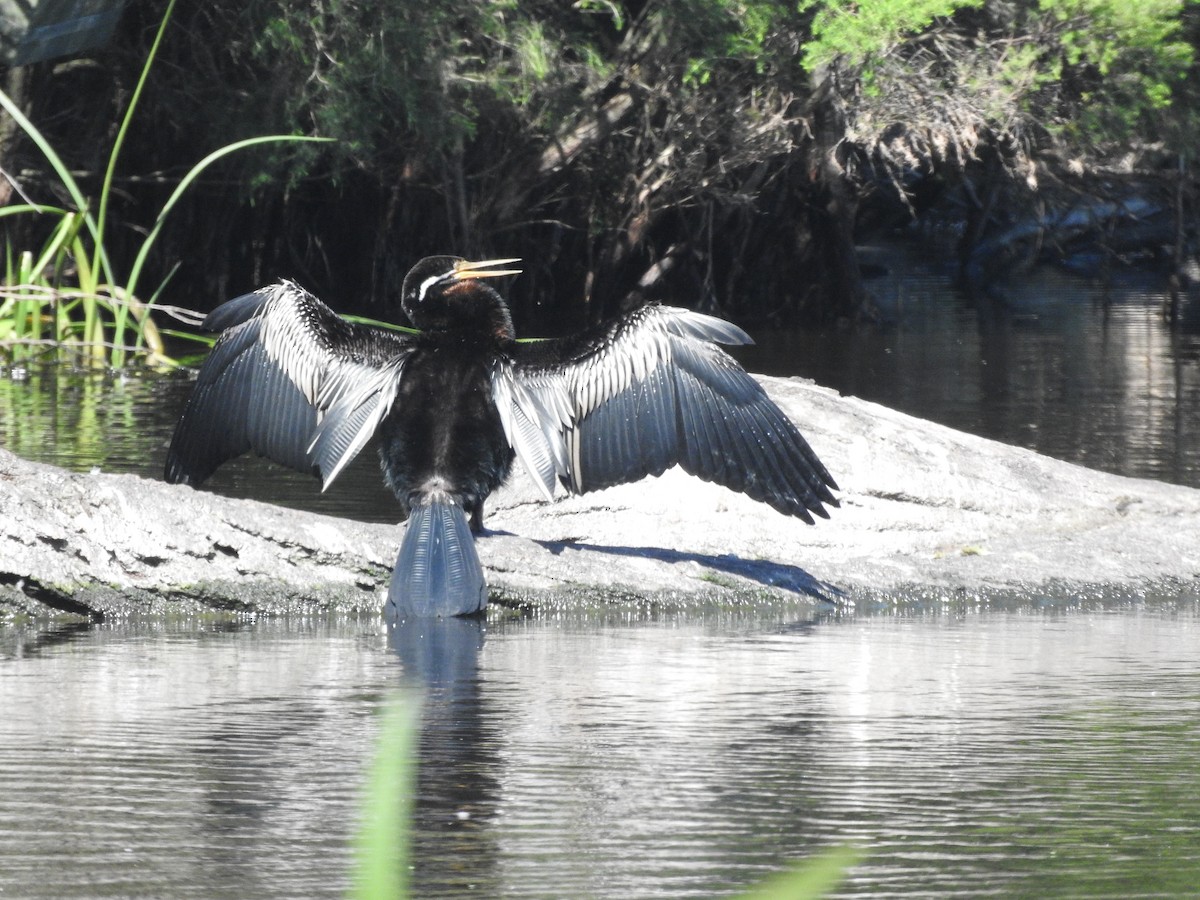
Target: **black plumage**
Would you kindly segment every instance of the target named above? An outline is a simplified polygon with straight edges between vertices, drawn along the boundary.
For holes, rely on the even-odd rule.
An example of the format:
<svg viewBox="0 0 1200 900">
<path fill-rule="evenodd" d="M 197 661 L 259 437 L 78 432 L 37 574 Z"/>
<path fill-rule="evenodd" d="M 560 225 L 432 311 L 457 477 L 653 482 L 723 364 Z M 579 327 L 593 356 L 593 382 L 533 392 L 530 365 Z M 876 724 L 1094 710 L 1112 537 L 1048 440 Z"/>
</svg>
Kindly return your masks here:
<svg viewBox="0 0 1200 900">
<path fill-rule="evenodd" d="M 250 450 L 320 478 L 326 488 L 375 434 L 379 434 L 382 470 L 408 521 L 387 601 L 389 616 L 470 614 L 486 606 L 486 587 L 471 533 L 482 530 L 483 502 L 506 478 L 516 457 L 549 499 L 559 484 L 576 494 L 658 474 L 677 463 L 689 473 L 739 491 L 809 523 L 835 505 L 834 481 L 794 425 L 740 366 L 715 345 L 749 343 L 744 331 L 717 318 L 650 303 L 613 322 L 564 339 L 518 343 L 502 297 L 479 279 L 516 273 L 503 267 L 517 260 L 469 262 L 453 257 L 430 257 L 413 266 L 402 287 L 401 307 L 420 333 L 413 335 L 348 323 L 301 287 L 286 281 L 228 302 L 209 315 L 203 327 L 223 333 L 206 361 L 174 435 L 166 463 L 167 481 L 199 484 L 225 460 Z"/>
</svg>

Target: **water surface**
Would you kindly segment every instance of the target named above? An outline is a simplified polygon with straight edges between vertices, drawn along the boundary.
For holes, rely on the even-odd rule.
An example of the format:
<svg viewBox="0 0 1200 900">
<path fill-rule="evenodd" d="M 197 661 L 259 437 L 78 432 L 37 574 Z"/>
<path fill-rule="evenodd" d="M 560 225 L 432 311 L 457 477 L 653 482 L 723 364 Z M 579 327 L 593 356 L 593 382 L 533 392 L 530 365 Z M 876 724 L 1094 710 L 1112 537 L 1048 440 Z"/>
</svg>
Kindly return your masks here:
<svg viewBox="0 0 1200 900">
<path fill-rule="evenodd" d="M 968 298 L 953 288 L 943 260 L 923 256 L 917 248 L 902 244 L 887 247 L 888 276 L 871 282 L 885 321 L 880 327 L 775 333 L 755 330 L 756 347 L 736 353 L 751 371 L 782 375 L 800 374 L 836 390 L 962 430 L 1105 471 L 1200 487 L 1200 332 L 1170 328 L 1161 314 L 1168 297 L 1163 279 L 1147 272 L 1126 272 L 1107 285 L 1041 266 L 1003 289 L 1003 297 Z"/>
<path fill-rule="evenodd" d="M 349 885 L 349 839 L 384 697 L 412 679 L 425 685 L 413 863 L 415 896 L 626 897 L 728 895 L 788 862 L 848 841 L 867 852 L 839 893 L 846 896 L 1186 896 L 1200 880 L 1200 730 L 1200 601 L 1174 598 L 1111 607 L 1096 604 L 815 617 L 787 610 L 606 611 L 453 626 L 461 632 L 392 636 L 372 622 L 259 622 L 231 628 L 103 626 L 54 634 L 9 631 L 0 637 L 0 691 L 5 710 L 0 747 L 0 894 L 17 897 L 335 897 Z"/>
</svg>

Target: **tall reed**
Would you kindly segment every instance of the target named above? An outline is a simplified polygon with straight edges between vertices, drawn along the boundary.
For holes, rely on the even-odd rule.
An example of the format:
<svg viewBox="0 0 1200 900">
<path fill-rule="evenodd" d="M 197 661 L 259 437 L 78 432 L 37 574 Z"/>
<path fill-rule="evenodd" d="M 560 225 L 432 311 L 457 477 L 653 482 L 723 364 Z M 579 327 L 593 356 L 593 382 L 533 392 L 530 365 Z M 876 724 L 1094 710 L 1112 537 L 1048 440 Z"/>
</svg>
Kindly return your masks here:
<svg viewBox="0 0 1200 900">
<path fill-rule="evenodd" d="M 70 208 L 42 205 L 23 197 L 26 202 L 0 208 L 0 217 L 27 215 L 50 218 L 53 223 L 44 244 L 35 250 L 17 249 L 6 239 L 4 279 L 0 289 L 0 350 L 15 360 L 52 354 L 60 359 L 121 367 L 134 358 L 153 364 L 170 364 L 158 329 L 150 313 L 160 299 L 171 273 L 145 299 L 137 293 L 143 268 L 166 219 L 183 194 L 210 165 L 236 151 L 268 142 L 328 140 L 300 135 L 271 135 L 240 140 L 211 152 L 190 169 L 160 209 L 123 278 L 117 272 L 104 243 L 116 164 L 176 2 L 170 0 L 111 148 L 99 195 L 91 202 L 65 163 L 40 131 L 2 90 L 0 105 L 40 151 L 70 197 Z"/>
</svg>

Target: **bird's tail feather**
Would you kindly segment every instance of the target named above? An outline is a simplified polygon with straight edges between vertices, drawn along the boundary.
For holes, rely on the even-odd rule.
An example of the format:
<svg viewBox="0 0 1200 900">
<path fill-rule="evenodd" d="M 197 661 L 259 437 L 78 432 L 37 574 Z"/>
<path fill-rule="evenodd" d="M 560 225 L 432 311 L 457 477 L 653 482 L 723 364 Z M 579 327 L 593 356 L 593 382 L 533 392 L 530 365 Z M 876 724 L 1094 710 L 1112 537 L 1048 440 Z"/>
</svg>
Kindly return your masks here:
<svg viewBox="0 0 1200 900">
<path fill-rule="evenodd" d="M 390 620 L 412 617 L 447 617 L 478 612 L 486 606 L 487 593 L 484 575 L 464 509 L 448 493 L 437 491 L 424 495 L 412 507 L 391 581 L 386 612 Z"/>
</svg>

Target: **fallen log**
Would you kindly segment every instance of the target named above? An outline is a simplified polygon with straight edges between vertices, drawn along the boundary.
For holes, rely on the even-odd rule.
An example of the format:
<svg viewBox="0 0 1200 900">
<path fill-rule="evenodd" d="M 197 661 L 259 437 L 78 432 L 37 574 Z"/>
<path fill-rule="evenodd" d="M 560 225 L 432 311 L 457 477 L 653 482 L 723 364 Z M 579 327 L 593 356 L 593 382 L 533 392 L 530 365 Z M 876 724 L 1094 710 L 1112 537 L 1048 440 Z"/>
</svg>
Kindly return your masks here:
<svg viewBox="0 0 1200 900">
<path fill-rule="evenodd" d="M 489 501 L 488 534 L 478 541 L 494 606 L 610 602 L 884 602 L 916 596 L 927 600 L 1115 592 L 1132 597 L 1149 590 L 1196 591 L 1200 582 L 1200 490 L 1101 473 L 917 419 L 795 379 L 761 378 L 770 395 L 794 418 L 841 486 L 842 507 L 812 528 L 746 498 L 672 470 L 659 478 L 546 504 L 521 471 Z M 403 526 L 368 524 L 302 512 L 122 474 L 77 473 L 26 461 L 0 449 L 0 615 L 78 614 L 92 619 L 176 615 L 379 613 Z"/>
</svg>

